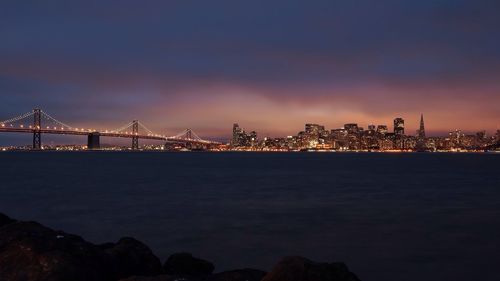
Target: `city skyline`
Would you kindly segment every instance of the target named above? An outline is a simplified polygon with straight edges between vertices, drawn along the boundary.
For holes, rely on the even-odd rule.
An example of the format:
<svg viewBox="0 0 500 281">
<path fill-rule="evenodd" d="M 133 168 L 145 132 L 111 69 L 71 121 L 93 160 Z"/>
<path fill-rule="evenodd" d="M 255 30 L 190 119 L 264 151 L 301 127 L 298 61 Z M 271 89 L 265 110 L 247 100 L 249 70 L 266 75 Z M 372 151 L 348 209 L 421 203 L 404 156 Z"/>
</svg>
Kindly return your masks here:
<svg viewBox="0 0 500 281">
<path fill-rule="evenodd" d="M 392 132 L 388 125 L 370 125 L 366 128 L 360 126 L 356 123 L 346 123 L 342 128 L 328 130 L 323 124 L 306 123 L 303 130 L 293 135 L 275 138 L 262 137 L 255 131 L 246 131 L 237 123 L 233 123 L 232 137 L 229 144 L 229 150 L 246 151 L 353 151 L 376 152 L 453 152 L 469 152 L 496 151 L 500 143 L 500 129 L 493 135 L 489 135 L 484 131 L 479 131 L 474 134 L 467 134 L 459 130 L 450 131 L 447 136 L 427 136 L 425 126 L 424 115 L 421 113 L 419 129 L 413 134 L 407 134 L 404 118 L 398 117 L 394 118 Z"/>
<path fill-rule="evenodd" d="M 414 123 L 402 117 L 394 117 L 392 121 L 384 123 L 378 123 L 372 122 L 365 124 L 359 123 L 354 120 L 345 123 L 341 126 L 335 127 L 331 127 L 319 122 L 304 122 L 301 124 L 320 124 L 329 130 L 344 129 L 346 125 L 354 125 L 358 126 L 362 129 L 367 129 L 369 130 L 372 125 L 375 128 L 383 126 L 393 133 L 398 134 L 411 136 L 422 137 L 421 133 L 423 128 L 423 119 L 424 114 L 420 113 L 419 125 L 418 129 L 413 130 L 413 126 L 408 126 L 409 123 Z M 466 131 L 456 127 L 445 132 L 438 132 L 426 129 L 423 135 L 424 139 L 427 135 L 430 137 L 434 137 L 443 136 L 453 131 L 459 131 L 470 134 L 484 131 L 486 134 L 493 135 L 497 134 L 499 130 L 489 132 L 486 130 L 478 128 L 472 131 Z M 0 119 L 0 127 L 27 128 L 32 128 L 32 116 L 21 121 L 15 121 L 12 123 L 2 123 L 9 118 Z M 111 127 L 105 127 L 93 124 L 88 126 L 69 126 L 73 128 L 81 128 L 78 130 L 87 131 L 94 131 L 109 132 Z M 221 140 L 224 139 L 230 140 L 231 138 L 230 133 L 227 132 L 221 135 L 207 135 L 208 138 Z M 48 124 L 47 129 L 52 128 L 53 125 L 59 126 L 58 124 L 68 125 L 58 120 L 48 120 L 54 124 Z M 163 131 L 157 130 L 153 130 L 155 134 L 165 136 L 170 135 Z M 284 137 L 291 134 L 277 135 L 270 135 L 266 132 L 264 137 Z M 399 122 L 402 128 L 397 128 Z M 251 130 L 259 130 L 259 128 L 254 128 Z M 239 124 L 239 122 L 235 122 L 232 124 Z M 39 109 L 33 109 L 33 112 L 37 110 Z M 78 122 L 77 124 L 82 124 L 82 122 Z M 106 123 L 104 122 L 100 122 L 99 124 Z M 189 126 L 188 130 L 192 130 Z M 47 115 L 51 118 L 53 116 Z M 187 130 L 185 128 L 181 130 Z M 400 132 L 396 132 L 400 129 Z"/>
<path fill-rule="evenodd" d="M 456 129 L 472 133 L 482 129 L 493 135 L 500 127 L 500 83 L 497 78 L 500 71 L 500 20 L 496 14 L 500 4 L 490 0 L 473 1 L 381 1 L 334 2 L 325 0 L 305 3 L 300 1 L 253 1 L 249 3 L 237 3 L 233 1 L 173 2 L 154 1 L 147 4 L 122 0 L 118 9 L 114 3 L 106 1 L 91 2 L 85 1 L 40 3 L 36 1 L 6 3 L 0 13 L 0 62 L 0 114 L 4 119 L 37 106 L 66 117 L 68 123 L 81 127 L 93 126 L 114 127 L 124 120 L 142 119 L 157 131 L 176 132 L 189 126 L 201 135 L 219 138 L 229 136 L 227 127 L 235 121 L 271 137 L 293 134 L 306 122 L 323 124 L 329 128 L 340 128 L 344 123 L 355 122 L 366 127 L 370 124 L 390 124 L 395 116 L 405 118 L 409 133 L 419 129 L 418 115 L 425 113 L 428 136 L 442 135 Z"/>
<path fill-rule="evenodd" d="M 113 144 L 105 143 L 101 147 L 101 138 L 127 139 L 132 140 L 131 150 L 149 149 L 173 150 L 186 149 L 198 149 L 219 151 L 223 150 L 278 151 L 325 150 L 350 151 L 467 151 L 485 151 L 496 149 L 500 141 L 500 130 L 490 135 L 484 130 L 477 130 L 473 135 L 458 129 L 450 131 L 444 136 L 430 136 L 426 134 L 424 114 L 420 114 L 419 129 L 413 134 L 408 132 L 404 118 L 394 117 L 392 128 L 386 124 L 370 124 L 366 127 L 354 122 L 347 123 L 339 128 L 329 128 L 319 123 L 306 123 L 303 130 L 295 134 L 277 137 L 263 136 L 254 130 L 246 131 L 234 122 L 230 139 L 201 138 L 192 128 L 186 128 L 181 132 L 174 135 L 151 130 L 140 120 L 135 119 L 117 128 L 81 127 L 73 126 L 54 117 L 42 109 L 36 107 L 31 111 L 0 122 L 0 134 L 29 134 L 34 135 L 32 145 L 22 145 L 10 144 L 1 149 L 30 149 L 35 150 L 61 148 L 73 150 L 88 149 L 92 150 L 111 149 L 123 149 L 123 141 Z M 50 136 L 62 135 L 67 136 L 86 136 L 87 144 L 64 142 L 55 143 L 49 138 L 50 145 L 43 142 L 41 135 Z M 159 141 L 164 143 L 159 145 L 151 145 L 151 141 Z M 141 147 L 139 140 L 146 141 Z"/>
</svg>

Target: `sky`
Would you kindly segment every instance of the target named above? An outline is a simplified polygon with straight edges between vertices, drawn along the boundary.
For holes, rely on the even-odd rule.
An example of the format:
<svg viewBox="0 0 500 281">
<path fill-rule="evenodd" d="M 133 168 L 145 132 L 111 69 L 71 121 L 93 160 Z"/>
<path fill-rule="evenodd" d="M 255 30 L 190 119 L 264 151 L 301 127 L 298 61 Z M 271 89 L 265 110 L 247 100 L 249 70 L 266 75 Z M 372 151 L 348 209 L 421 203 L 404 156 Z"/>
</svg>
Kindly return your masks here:
<svg viewBox="0 0 500 281">
<path fill-rule="evenodd" d="M 234 121 L 247 130 L 256 130 L 260 136 L 281 136 L 294 134 L 303 129 L 305 123 L 320 123 L 329 129 L 342 127 L 344 123 L 357 123 L 366 128 L 368 124 L 391 124 L 395 117 L 404 117 L 408 134 L 414 134 L 419 125 L 420 113 L 424 114 L 428 135 L 438 135 L 456 129 L 472 132 L 484 130 L 492 133 L 500 127 L 500 2 L 487 0 L 350 1 L 294 1 L 253 0 L 249 1 L 147 1 L 4 1 L 0 10 L 0 121 L 39 107 L 70 126 L 112 129 L 137 118 L 155 132 L 171 135 L 190 127 L 201 136 L 214 138 L 229 137 Z"/>
</svg>

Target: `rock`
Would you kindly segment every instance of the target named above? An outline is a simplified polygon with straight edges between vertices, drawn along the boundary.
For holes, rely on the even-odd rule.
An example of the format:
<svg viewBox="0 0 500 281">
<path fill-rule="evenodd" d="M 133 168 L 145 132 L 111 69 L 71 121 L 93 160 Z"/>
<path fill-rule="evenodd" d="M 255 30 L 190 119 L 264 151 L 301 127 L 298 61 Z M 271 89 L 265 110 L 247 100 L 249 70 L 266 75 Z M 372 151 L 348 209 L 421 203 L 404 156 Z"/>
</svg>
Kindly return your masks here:
<svg viewBox="0 0 500 281">
<path fill-rule="evenodd" d="M 261 281 L 360 281 L 353 273 L 349 271 L 345 264 L 341 263 L 317 263 L 302 257 L 284 257 L 278 264 L 274 266 L 273 270 L 266 275 Z"/>
<path fill-rule="evenodd" d="M 5 225 L 15 222 L 16 221 L 10 218 L 4 214 L 0 213 L 0 226 L 1 228 L 4 224 Z"/>
<path fill-rule="evenodd" d="M 212 273 L 214 269 L 214 265 L 211 263 L 202 259 L 197 258 L 193 257 L 190 253 L 177 253 L 170 256 L 165 263 L 163 267 L 166 274 L 171 275 L 178 275 L 197 276 L 208 275 Z"/>
<path fill-rule="evenodd" d="M 152 277 L 135 276 L 120 280 L 121 281 L 261 281 L 262 277 L 266 274 L 264 271 L 253 269 L 242 269 L 240 270 L 236 270 L 223 272 L 211 275 L 205 275 L 203 276 L 199 275 L 195 276 L 191 275 L 160 275 Z"/>
<path fill-rule="evenodd" d="M 139 276 L 135 276 L 124 279 L 118 280 L 121 281 L 205 281 L 204 279 L 196 277 L 185 276 L 171 275 L 157 275 L 159 276 L 149 277 Z"/>
<path fill-rule="evenodd" d="M 215 274 L 211 276 L 206 280 L 208 281 L 261 281 L 262 279 L 266 274 L 266 272 L 260 270 L 254 269 L 239 269 L 241 270 L 237 270 L 227 271 Z"/>
<path fill-rule="evenodd" d="M 188 253 L 178 253 L 171 255 L 165 263 L 163 269 L 165 274 L 161 276 L 162 268 L 159 260 L 146 245 L 133 238 L 127 237 L 121 239 L 116 243 L 106 243 L 98 246 L 88 242 L 78 236 L 60 231 L 56 231 L 35 222 L 28 222 L 16 221 L 0 213 L 0 281 L 113 281 L 117 280 L 128 281 L 280 281 L 360 281 L 343 263 L 317 263 L 302 257 L 287 257 L 283 259 L 267 274 L 262 271 L 254 269 L 243 269 L 211 274 L 214 270 L 214 265 L 208 261 L 194 257 Z"/>
<path fill-rule="evenodd" d="M 176 275 L 160 275 L 152 277 L 135 276 L 120 280 L 121 281 L 261 281 L 264 276 L 266 272 L 254 269 L 242 269 L 240 270 L 235 270 L 223 272 L 211 275 L 200 276 Z"/>
<path fill-rule="evenodd" d="M 95 245 L 85 241 L 80 237 L 51 229 L 34 222 L 15 222 L 0 227 L 0 280 L 5 281 L 64 281 L 68 280 L 77 281 L 101 281 L 113 280 L 110 257 Z"/>
<path fill-rule="evenodd" d="M 157 275 L 162 273 L 161 263 L 146 245 L 132 238 L 123 238 L 117 243 L 108 243 L 98 246 L 88 242 L 78 236 L 59 231 L 53 230 L 35 222 L 16 222 L 5 216 L 0 216 L 1 221 L 4 225 L 0 229 L 0 281 L 7 281 L 102 281 L 112 281 L 135 275 Z"/>
<path fill-rule="evenodd" d="M 115 265 L 116 275 L 117 279 L 123 278 L 134 275 L 149 276 L 158 275 L 162 273 L 162 269 L 160 261 L 145 244 L 133 238 L 127 237 L 120 239 L 117 244 L 109 243 L 101 245 L 100 248 L 110 255 Z"/>
</svg>

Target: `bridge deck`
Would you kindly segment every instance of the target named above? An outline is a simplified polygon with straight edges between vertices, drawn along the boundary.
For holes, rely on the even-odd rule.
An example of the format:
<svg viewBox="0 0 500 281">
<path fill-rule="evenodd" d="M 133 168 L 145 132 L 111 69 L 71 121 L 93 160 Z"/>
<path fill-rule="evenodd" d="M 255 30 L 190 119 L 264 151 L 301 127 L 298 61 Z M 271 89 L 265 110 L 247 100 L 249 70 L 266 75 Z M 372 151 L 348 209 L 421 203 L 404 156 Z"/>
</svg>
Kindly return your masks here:
<svg viewBox="0 0 500 281">
<path fill-rule="evenodd" d="M 79 131 L 71 130 L 41 129 L 37 131 L 43 134 L 50 134 L 73 135 L 88 135 L 92 133 L 99 133 L 100 136 L 105 137 L 129 138 L 136 137 L 140 139 L 163 140 L 167 140 L 168 137 L 159 136 L 143 135 L 138 135 L 118 133 L 106 132 Z M 23 133 L 33 133 L 37 130 L 30 128 L 0 128 L 0 132 Z"/>
<path fill-rule="evenodd" d="M 102 137 L 128 138 L 132 138 L 136 137 L 139 139 L 158 140 L 162 141 L 175 142 L 206 143 L 207 144 L 218 144 L 217 142 L 203 141 L 198 140 L 194 139 L 187 139 L 171 137 L 150 135 L 140 135 L 118 133 L 108 132 L 101 132 L 83 131 L 69 130 L 47 129 L 41 129 L 37 131 L 43 134 L 77 135 L 84 136 L 94 133 L 98 133 Z M 0 132 L 19 133 L 33 133 L 37 130 L 30 128 L 18 128 L 0 127 Z"/>
</svg>

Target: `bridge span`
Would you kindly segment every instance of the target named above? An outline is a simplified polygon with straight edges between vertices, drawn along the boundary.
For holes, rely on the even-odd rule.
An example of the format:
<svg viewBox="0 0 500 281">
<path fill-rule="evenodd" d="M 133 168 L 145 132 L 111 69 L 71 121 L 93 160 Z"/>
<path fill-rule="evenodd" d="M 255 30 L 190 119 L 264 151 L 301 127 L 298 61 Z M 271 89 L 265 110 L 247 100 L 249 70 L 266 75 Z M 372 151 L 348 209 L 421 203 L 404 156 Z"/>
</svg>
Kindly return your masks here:
<svg viewBox="0 0 500 281">
<path fill-rule="evenodd" d="M 179 143 L 195 145 L 210 146 L 219 145 L 222 143 L 201 139 L 195 132 L 190 129 L 186 129 L 177 135 L 170 136 L 154 133 L 145 126 L 139 120 L 134 120 L 119 128 L 111 130 L 101 130 L 72 127 L 54 118 L 40 109 L 37 108 L 32 111 L 4 121 L 0 121 L 0 133 L 24 133 L 33 135 L 33 150 L 38 150 L 42 149 L 42 134 L 74 135 L 87 136 L 87 148 L 94 150 L 100 149 L 100 137 L 123 138 L 127 138 L 131 139 L 131 146 L 132 150 L 139 150 L 139 139 L 163 141 L 167 143 Z"/>
</svg>

